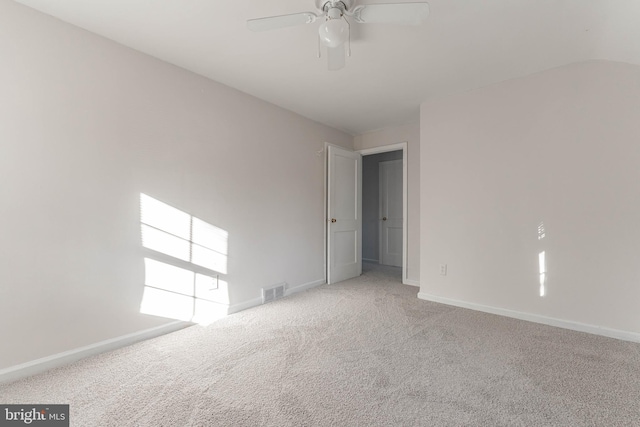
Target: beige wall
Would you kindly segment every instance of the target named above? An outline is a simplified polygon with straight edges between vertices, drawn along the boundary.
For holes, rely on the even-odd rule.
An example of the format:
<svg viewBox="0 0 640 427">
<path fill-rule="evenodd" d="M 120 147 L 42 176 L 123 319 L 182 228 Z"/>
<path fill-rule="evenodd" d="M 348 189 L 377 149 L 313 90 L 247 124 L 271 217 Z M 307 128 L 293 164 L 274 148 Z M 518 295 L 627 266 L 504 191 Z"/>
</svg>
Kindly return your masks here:
<svg viewBox="0 0 640 427">
<path fill-rule="evenodd" d="M 640 270 L 637 263 L 640 250 L 640 201 L 638 190 L 640 179 L 640 67 L 621 63 L 587 62 L 568 66 L 459 95 L 424 103 L 421 110 L 421 294 L 523 313 L 633 333 L 640 332 Z M 544 297 L 540 297 L 539 254 L 545 252 L 547 273 Z M 448 264 L 448 275 L 439 275 L 439 264 Z M 538 227 L 543 222 L 546 237 L 538 239 Z"/>
<path fill-rule="evenodd" d="M 9 366 L 164 324 L 169 320 L 139 314 L 144 278 L 144 268 L 140 242 L 139 195 L 147 193 L 229 232 L 228 280 L 231 305 L 259 299 L 261 287 L 284 282 L 294 287 L 323 280 L 323 201 L 324 159 L 316 154 L 328 142 L 352 149 L 352 137 L 196 75 L 141 54 L 6 0 L 0 3 L 0 245 L 0 369 Z"/>
<path fill-rule="evenodd" d="M 409 282 L 416 285 L 420 284 L 420 224 L 419 220 L 420 214 L 420 125 L 417 123 L 408 125 L 388 128 L 354 137 L 354 150 L 360 150 L 384 146 L 407 141 L 408 201 L 408 216 L 407 220 L 408 236 L 407 277 Z"/>
</svg>

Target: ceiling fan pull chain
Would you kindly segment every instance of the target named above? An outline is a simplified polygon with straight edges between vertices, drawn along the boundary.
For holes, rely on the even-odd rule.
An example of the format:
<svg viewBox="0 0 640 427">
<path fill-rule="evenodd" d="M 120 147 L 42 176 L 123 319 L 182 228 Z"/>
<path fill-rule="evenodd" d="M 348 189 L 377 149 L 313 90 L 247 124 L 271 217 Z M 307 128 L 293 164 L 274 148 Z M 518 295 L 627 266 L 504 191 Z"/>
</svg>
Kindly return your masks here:
<svg viewBox="0 0 640 427">
<path fill-rule="evenodd" d="M 320 58 L 321 58 L 321 41 L 319 35 L 317 38 L 318 43 L 317 48 L 317 57 Z"/>
</svg>

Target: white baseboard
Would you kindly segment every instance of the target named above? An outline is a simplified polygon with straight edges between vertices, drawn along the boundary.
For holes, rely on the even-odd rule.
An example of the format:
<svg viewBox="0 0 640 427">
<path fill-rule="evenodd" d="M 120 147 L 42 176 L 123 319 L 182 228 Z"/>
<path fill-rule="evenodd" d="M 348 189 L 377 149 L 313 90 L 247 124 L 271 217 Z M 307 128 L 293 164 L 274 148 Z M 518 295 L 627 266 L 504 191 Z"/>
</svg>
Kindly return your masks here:
<svg viewBox="0 0 640 427">
<path fill-rule="evenodd" d="M 363 262 L 367 262 L 372 263 L 379 264 L 379 260 L 375 259 L 371 259 L 363 258 L 362 259 Z"/>
<path fill-rule="evenodd" d="M 256 298 L 242 302 L 237 304 L 231 305 L 228 308 L 228 314 L 232 314 L 251 308 L 262 304 L 262 298 L 260 298 L 262 297 Z"/>
<path fill-rule="evenodd" d="M 419 281 L 416 281 L 411 279 L 407 279 L 403 281 L 403 284 L 418 287 L 420 287 L 420 285 Z"/>
<path fill-rule="evenodd" d="M 179 330 L 191 325 L 189 322 L 175 321 L 168 324 L 110 339 L 86 346 L 63 352 L 0 370 L 0 384 L 10 382 L 46 371 L 50 369 L 66 365 L 87 357 L 110 351 L 162 335 Z"/>
<path fill-rule="evenodd" d="M 262 304 L 262 298 L 255 298 L 236 304 L 232 305 L 228 307 L 228 314 L 232 314 L 254 307 L 258 306 Z M 299 292 L 305 291 L 312 288 L 326 283 L 326 279 L 321 279 L 314 281 L 285 289 L 285 297 L 293 294 Z"/>
<path fill-rule="evenodd" d="M 474 310 L 518 319 L 552 326 L 582 332 L 628 341 L 640 343 L 640 333 L 633 332 L 614 329 L 555 318 L 512 310 L 484 305 L 447 298 L 419 292 L 417 298 L 425 300 L 455 306 Z"/>
<path fill-rule="evenodd" d="M 168 324 L 122 336 L 42 358 L 0 370 L 0 384 L 6 383 L 30 376 L 77 361 L 84 358 L 120 348 L 141 341 L 176 331 L 185 327 L 192 325 L 192 323 L 180 321 L 175 321 Z M 226 313 L 231 314 L 263 304 L 261 298 L 257 298 L 229 306 Z M 304 291 L 326 283 L 325 278 L 286 289 L 285 296 Z"/>
<path fill-rule="evenodd" d="M 287 296 L 313 288 L 327 283 L 325 279 L 320 279 L 315 281 L 314 281 L 286 289 L 285 294 L 285 296 Z"/>
</svg>

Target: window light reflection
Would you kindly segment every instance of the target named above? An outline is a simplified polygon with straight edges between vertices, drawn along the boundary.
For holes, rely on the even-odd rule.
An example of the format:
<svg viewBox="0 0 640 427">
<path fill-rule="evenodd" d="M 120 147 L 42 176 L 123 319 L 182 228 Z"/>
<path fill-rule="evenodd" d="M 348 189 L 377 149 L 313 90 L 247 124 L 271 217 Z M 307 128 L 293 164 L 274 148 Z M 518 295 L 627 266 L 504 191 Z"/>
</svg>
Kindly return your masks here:
<svg viewBox="0 0 640 427">
<path fill-rule="evenodd" d="M 546 253 L 543 249 L 543 251 L 539 252 L 538 258 L 539 266 L 539 293 L 540 297 L 544 297 L 546 294 L 546 277 L 547 273 L 546 262 Z M 538 225 L 537 229 L 537 233 L 538 241 L 544 240 L 546 236 L 546 231 L 544 222 L 541 221 Z"/>
<path fill-rule="evenodd" d="M 141 313 L 204 324 L 209 323 L 225 315 L 229 304 L 227 282 L 220 279 L 220 274 L 227 274 L 228 240 L 228 232 L 145 194 L 140 194 L 140 214 L 142 246 L 167 257 L 160 257 L 162 261 L 151 258 L 145 258 L 145 285 L 140 309 Z"/>
<path fill-rule="evenodd" d="M 140 313 L 203 324 L 206 324 L 225 316 L 227 312 L 228 300 L 227 283 L 222 280 L 158 261 L 145 257 L 145 284 L 142 302 L 140 308 Z"/>
<path fill-rule="evenodd" d="M 141 225 L 142 243 L 144 247 L 178 259 L 198 265 L 223 274 L 227 274 L 228 238 L 228 232 L 190 215 L 142 193 L 140 199 Z"/>
<path fill-rule="evenodd" d="M 546 255 L 545 251 L 539 252 L 539 274 L 540 288 L 539 292 L 541 297 L 544 297 L 546 292 L 545 286 L 546 280 Z"/>
</svg>

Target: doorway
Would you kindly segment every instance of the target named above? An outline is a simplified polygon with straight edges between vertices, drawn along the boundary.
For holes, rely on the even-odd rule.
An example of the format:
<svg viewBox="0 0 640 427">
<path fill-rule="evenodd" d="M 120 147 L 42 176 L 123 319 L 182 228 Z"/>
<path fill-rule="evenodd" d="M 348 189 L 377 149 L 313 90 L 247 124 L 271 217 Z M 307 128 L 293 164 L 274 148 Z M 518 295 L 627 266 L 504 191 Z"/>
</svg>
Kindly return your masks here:
<svg viewBox="0 0 640 427">
<path fill-rule="evenodd" d="M 407 185 L 407 142 L 361 150 L 357 151 L 363 156 L 363 260 L 380 266 L 389 265 L 398 265 L 402 270 L 402 283 L 407 283 L 407 214 L 408 210 Z M 392 197 L 381 195 L 379 190 L 386 185 L 391 185 Z M 380 182 L 381 176 L 384 182 Z"/>
<path fill-rule="evenodd" d="M 402 261 L 402 150 L 363 156 L 363 179 L 362 212 L 363 225 L 362 238 L 362 255 L 363 261 L 401 267 Z"/>
<path fill-rule="evenodd" d="M 395 257 L 395 265 L 401 258 L 402 283 L 407 283 L 407 165 L 407 142 L 361 150 L 354 152 L 365 158 L 380 155 L 376 167 L 377 173 L 373 174 L 378 183 L 376 192 L 380 187 L 380 161 L 396 161 L 396 165 L 401 162 L 401 171 L 391 173 L 402 176 L 402 187 L 399 195 L 397 188 L 393 191 L 394 199 L 393 204 L 396 217 L 401 212 L 401 218 L 395 218 L 395 225 L 388 221 L 386 229 L 387 236 L 392 235 L 391 245 L 387 242 L 387 251 Z M 386 215 L 381 215 L 380 206 L 380 197 L 379 193 L 374 202 L 367 201 L 368 205 L 375 206 L 373 210 L 367 209 L 367 223 L 362 222 L 359 243 L 369 245 L 366 252 L 359 248 L 356 255 L 361 266 L 362 259 L 379 263 L 382 259 L 380 253 L 380 249 L 383 219 Z M 328 240 L 331 230 L 333 217 L 327 210 L 327 204 L 332 192 L 329 188 L 325 186 L 325 211 L 327 211 L 325 233 L 325 270 L 328 283 L 333 283 L 329 259 L 332 257 L 332 245 Z M 359 195 L 358 205 L 362 208 L 363 196 Z M 365 180 L 369 178 L 363 172 L 359 176 Z M 365 220 L 364 215 L 360 215 L 360 219 Z M 371 247 L 376 255 L 372 255 Z M 332 144 L 326 144 L 327 148 Z M 387 215 L 387 221 L 391 218 Z M 397 238 L 401 235 L 401 239 Z"/>
<path fill-rule="evenodd" d="M 362 237 L 362 259 L 366 262 L 381 264 L 387 266 L 402 267 L 403 227 L 403 203 L 402 184 L 403 167 L 402 162 L 403 154 L 401 150 L 387 152 L 363 156 L 363 172 L 362 215 L 363 224 Z"/>
</svg>

